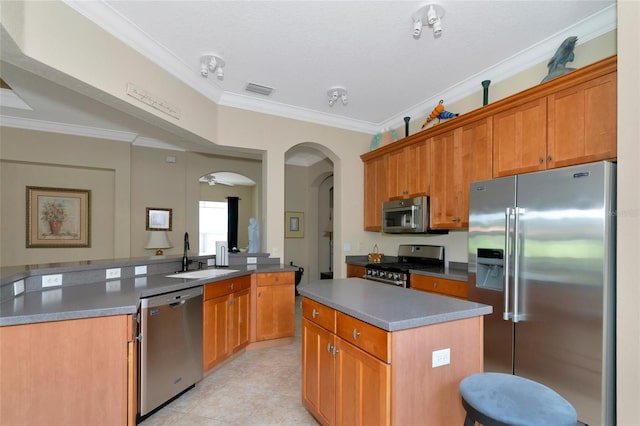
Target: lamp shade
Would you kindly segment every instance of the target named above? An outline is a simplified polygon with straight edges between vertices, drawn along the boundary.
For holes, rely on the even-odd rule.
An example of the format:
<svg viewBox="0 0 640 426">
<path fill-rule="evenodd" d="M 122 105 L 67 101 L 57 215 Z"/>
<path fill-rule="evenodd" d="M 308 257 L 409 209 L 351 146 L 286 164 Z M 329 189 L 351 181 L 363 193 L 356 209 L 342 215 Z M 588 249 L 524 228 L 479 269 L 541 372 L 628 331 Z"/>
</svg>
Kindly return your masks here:
<svg viewBox="0 0 640 426">
<path fill-rule="evenodd" d="M 163 255 L 163 249 L 172 247 L 172 245 L 168 238 L 166 231 L 149 231 L 149 238 L 147 243 L 144 249 L 156 250 L 156 255 Z"/>
</svg>

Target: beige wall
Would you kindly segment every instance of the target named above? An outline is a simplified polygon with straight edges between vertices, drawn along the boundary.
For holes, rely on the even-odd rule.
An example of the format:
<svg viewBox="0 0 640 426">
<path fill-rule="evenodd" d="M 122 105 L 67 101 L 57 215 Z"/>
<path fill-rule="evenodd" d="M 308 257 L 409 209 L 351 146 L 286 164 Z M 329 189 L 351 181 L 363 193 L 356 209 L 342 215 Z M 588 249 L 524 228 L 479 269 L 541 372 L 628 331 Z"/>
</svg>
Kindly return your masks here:
<svg viewBox="0 0 640 426">
<path fill-rule="evenodd" d="M 101 140 L 90 138 L 0 127 L 2 146 L 0 153 L 0 223 L 2 232 L 0 238 L 0 264 L 4 266 L 94 259 L 129 258 L 130 204 L 130 145 L 126 143 Z M 91 248 L 26 248 L 26 186 L 32 186 L 85 189 L 91 190 Z"/>
<path fill-rule="evenodd" d="M 640 1 L 618 1 L 618 210 L 617 225 L 618 229 L 617 270 L 617 425 L 638 425 L 638 401 L 640 401 L 640 311 L 637 306 L 640 299 L 640 284 L 638 280 L 638 261 L 640 257 L 640 191 L 637 186 L 640 181 L 640 120 L 638 120 L 640 107 L 640 28 Z"/>
</svg>

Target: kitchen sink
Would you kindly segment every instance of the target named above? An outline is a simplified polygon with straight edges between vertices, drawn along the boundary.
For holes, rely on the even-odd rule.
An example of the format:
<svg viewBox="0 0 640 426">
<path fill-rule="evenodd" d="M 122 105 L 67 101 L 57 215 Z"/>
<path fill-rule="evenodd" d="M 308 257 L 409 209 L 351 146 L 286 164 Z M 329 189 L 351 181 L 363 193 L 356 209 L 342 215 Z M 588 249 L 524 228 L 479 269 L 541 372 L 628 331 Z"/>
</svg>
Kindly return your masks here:
<svg viewBox="0 0 640 426">
<path fill-rule="evenodd" d="M 238 270 L 226 269 L 204 269 L 200 270 L 183 272 L 167 275 L 167 277 L 177 278 L 194 279 L 216 278 L 225 275 L 236 272 L 240 272 Z"/>
</svg>

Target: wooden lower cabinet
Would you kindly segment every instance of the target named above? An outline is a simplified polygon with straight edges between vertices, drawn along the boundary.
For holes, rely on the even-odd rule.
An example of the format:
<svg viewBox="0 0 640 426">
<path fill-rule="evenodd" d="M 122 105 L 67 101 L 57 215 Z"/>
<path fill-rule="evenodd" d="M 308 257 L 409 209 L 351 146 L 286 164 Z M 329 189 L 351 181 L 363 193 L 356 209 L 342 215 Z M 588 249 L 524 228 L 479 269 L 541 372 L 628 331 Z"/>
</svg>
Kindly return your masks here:
<svg viewBox="0 0 640 426">
<path fill-rule="evenodd" d="M 260 341 L 285 337 L 292 337 L 294 333 L 295 287 L 295 272 L 279 272 L 277 273 L 256 273 L 256 341 Z"/>
<path fill-rule="evenodd" d="M 203 308 L 203 370 L 208 370 L 235 352 L 246 346 L 249 341 L 249 300 L 251 277 L 247 275 L 242 277 L 234 278 L 205 285 Z"/>
<path fill-rule="evenodd" d="M 362 278 L 365 276 L 365 267 L 359 265 L 347 264 L 347 278 L 353 277 Z"/>
<path fill-rule="evenodd" d="M 0 425 L 135 425 L 135 415 L 137 411 L 136 395 L 135 322 L 130 315 L 111 316 L 0 327 L 0 392 L 1 398 Z"/>
<path fill-rule="evenodd" d="M 303 389 L 302 394 L 303 403 L 323 425 L 334 424 L 336 403 L 335 390 L 335 362 L 333 352 L 335 344 L 335 336 L 330 332 L 308 320 L 303 318 L 302 323 L 303 366 L 306 366 L 303 370 L 302 385 Z"/>
<path fill-rule="evenodd" d="M 362 426 L 375 425 L 390 425 L 390 374 L 391 366 L 350 344 L 336 336 L 335 343 L 336 352 L 335 369 L 336 385 L 335 389 L 336 403 L 336 424 L 343 425 L 358 425 Z"/>
<path fill-rule="evenodd" d="M 302 327 L 302 401 L 311 414 L 323 425 L 431 425 L 435 426 L 463 424 L 465 415 L 460 400 L 458 384 L 464 377 L 482 371 L 483 318 L 475 317 L 391 332 L 385 331 L 304 297 Z M 450 364 L 432 368 L 431 363 L 432 351 L 450 348 L 451 358 Z"/>
<path fill-rule="evenodd" d="M 412 289 L 450 296 L 464 299 L 468 299 L 468 287 L 467 282 L 434 277 L 412 274 L 411 277 L 411 287 Z"/>
</svg>

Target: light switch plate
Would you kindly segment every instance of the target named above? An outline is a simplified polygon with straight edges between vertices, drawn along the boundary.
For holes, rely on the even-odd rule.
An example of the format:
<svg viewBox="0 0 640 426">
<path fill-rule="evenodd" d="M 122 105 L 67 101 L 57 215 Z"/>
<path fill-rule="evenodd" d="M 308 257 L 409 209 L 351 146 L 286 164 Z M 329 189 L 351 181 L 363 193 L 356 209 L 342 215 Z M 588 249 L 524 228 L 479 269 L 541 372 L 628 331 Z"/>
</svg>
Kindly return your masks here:
<svg viewBox="0 0 640 426">
<path fill-rule="evenodd" d="M 120 278 L 121 274 L 121 269 L 119 268 L 113 268 L 109 269 L 106 269 L 106 279 L 113 279 Z"/>
<path fill-rule="evenodd" d="M 450 348 L 440 350 L 434 351 L 432 353 L 432 368 L 450 364 Z"/>
<path fill-rule="evenodd" d="M 63 275 L 61 274 L 55 274 L 51 275 L 43 275 L 42 278 L 42 288 L 61 286 L 62 284 Z"/>
<path fill-rule="evenodd" d="M 23 293 L 24 291 L 24 280 L 20 280 L 15 282 L 14 281 L 13 287 L 14 285 L 14 296 L 16 296 Z"/>
<path fill-rule="evenodd" d="M 136 276 L 141 275 L 146 275 L 147 273 L 147 267 L 146 265 L 142 265 L 140 266 L 136 266 L 135 269 L 135 274 Z"/>
<path fill-rule="evenodd" d="M 208 267 L 213 266 L 215 266 L 215 258 L 209 258 L 211 259 L 207 259 L 207 265 Z"/>
</svg>

